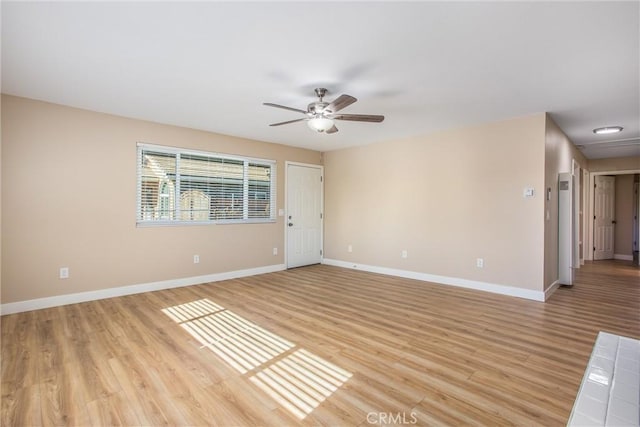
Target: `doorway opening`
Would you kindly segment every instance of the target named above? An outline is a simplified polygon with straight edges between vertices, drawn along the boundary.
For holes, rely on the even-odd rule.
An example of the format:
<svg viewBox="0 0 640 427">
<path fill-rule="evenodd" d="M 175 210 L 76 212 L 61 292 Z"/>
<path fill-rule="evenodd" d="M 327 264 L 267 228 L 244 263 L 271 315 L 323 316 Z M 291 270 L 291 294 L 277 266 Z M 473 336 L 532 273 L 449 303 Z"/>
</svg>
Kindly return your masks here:
<svg viewBox="0 0 640 427">
<path fill-rule="evenodd" d="M 639 265 L 637 256 L 640 239 L 640 232 L 638 224 L 640 205 L 638 194 L 640 183 L 640 170 L 627 171 L 599 172 L 591 174 L 589 185 L 589 199 L 590 217 L 589 238 L 586 247 L 590 249 L 585 254 L 587 260 L 616 260 L 633 261 L 634 265 Z"/>
</svg>

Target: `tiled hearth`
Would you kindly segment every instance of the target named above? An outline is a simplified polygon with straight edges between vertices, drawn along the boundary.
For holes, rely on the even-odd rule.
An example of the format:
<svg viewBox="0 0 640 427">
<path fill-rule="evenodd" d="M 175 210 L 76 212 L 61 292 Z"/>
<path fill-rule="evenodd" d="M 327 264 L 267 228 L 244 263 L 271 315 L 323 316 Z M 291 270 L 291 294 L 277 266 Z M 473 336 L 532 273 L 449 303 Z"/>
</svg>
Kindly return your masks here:
<svg viewBox="0 0 640 427">
<path fill-rule="evenodd" d="M 608 333 L 600 332 L 598 336 L 580 388 L 568 423 L 569 427 L 596 426 L 640 426 L 640 340 L 637 340 Z"/>
</svg>

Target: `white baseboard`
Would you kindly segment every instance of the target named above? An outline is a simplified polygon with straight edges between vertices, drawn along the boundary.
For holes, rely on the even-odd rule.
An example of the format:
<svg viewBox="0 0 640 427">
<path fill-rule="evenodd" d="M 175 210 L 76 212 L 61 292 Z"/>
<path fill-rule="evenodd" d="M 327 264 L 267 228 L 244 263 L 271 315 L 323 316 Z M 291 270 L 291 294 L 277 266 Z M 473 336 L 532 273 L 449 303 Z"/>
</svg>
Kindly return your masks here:
<svg viewBox="0 0 640 427">
<path fill-rule="evenodd" d="M 0 305 L 0 314 L 3 315 L 77 303 L 160 290 L 188 286 L 205 283 L 232 279 L 286 270 L 285 264 L 272 265 L 242 270 L 239 270 L 192 277 L 139 284 L 107 289 L 55 296 L 23 301 L 8 303 Z"/>
<path fill-rule="evenodd" d="M 321 263 L 333 266 L 348 268 L 412 279 L 465 288 L 518 297 L 537 301 L 544 302 L 546 297 L 545 292 L 519 288 L 465 279 L 430 274 L 390 268 L 367 265 L 344 261 L 325 258 Z"/>
<path fill-rule="evenodd" d="M 614 254 L 614 259 L 619 260 L 633 261 L 633 255 L 626 255 L 618 254 Z"/>
<path fill-rule="evenodd" d="M 551 285 L 551 286 L 544 291 L 544 301 L 548 300 L 553 293 L 559 288 L 560 284 L 559 280 L 555 280 Z"/>
</svg>

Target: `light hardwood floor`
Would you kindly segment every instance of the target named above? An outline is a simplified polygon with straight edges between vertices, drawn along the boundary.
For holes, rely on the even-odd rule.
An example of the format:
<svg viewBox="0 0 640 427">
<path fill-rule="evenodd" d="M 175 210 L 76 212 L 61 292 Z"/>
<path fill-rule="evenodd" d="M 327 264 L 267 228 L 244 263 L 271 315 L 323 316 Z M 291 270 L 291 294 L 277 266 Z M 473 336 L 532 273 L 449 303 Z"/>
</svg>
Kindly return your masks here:
<svg viewBox="0 0 640 427">
<path fill-rule="evenodd" d="M 574 288 L 561 288 L 545 303 L 320 265 L 246 278 L 3 316 L 2 320 L 2 426 L 73 425 L 265 425 L 368 425 L 372 423 L 418 425 L 565 425 L 596 337 L 601 330 L 640 339 L 640 270 L 626 262 L 594 262 L 581 268 Z"/>
</svg>

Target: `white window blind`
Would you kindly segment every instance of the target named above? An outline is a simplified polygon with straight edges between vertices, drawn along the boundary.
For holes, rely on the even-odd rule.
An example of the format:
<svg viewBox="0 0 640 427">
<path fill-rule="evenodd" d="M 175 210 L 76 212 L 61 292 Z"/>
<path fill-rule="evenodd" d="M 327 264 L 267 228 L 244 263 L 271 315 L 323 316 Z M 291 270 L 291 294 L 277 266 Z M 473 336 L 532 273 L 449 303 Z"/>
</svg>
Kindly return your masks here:
<svg viewBox="0 0 640 427">
<path fill-rule="evenodd" d="M 270 222 L 275 221 L 276 186 L 275 173 L 275 161 L 186 150 L 138 143 L 138 162 L 137 221 L 138 225 L 151 224 L 164 225 L 177 224 L 204 223 Z"/>
</svg>

